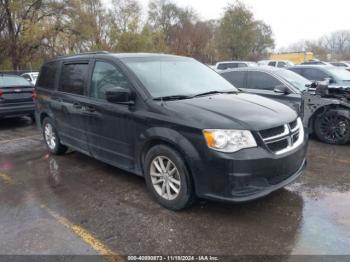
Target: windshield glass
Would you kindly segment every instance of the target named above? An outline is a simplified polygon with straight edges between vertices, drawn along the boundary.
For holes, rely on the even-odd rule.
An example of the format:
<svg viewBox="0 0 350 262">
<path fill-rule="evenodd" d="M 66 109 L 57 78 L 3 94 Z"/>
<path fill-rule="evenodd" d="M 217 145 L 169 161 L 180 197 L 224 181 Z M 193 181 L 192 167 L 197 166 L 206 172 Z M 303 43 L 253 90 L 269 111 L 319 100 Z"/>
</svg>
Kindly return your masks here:
<svg viewBox="0 0 350 262">
<path fill-rule="evenodd" d="M 307 89 L 306 85 L 308 85 L 312 83 L 307 79 L 303 77 L 296 73 L 292 72 L 293 71 L 282 69 L 284 70 L 278 70 L 276 73 L 281 77 L 291 84 L 296 88 L 300 90 L 301 91 L 303 91 Z"/>
<path fill-rule="evenodd" d="M 0 87 L 4 87 L 19 86 L 26 86 L 30 85 L 28 81 L 21 77 L 11 76 L 0 76 Z"/>
<path fill-rule="evenodd" d="M 238 91 L 237 89 L 222 77 L 211 69 L 193 59 L 185 58 L 166 58 L 156 59 L 133 60 L 133 59 L 125 61 L 127 65 L 136 75 L 146 88 L 153 98 L 172 96 L 194 96 L 203 93 L 215 91 L 223 92 Z"/>
<path fill-rule="evenodd" d="M 330 73 L 334 75 L 334 76 L 342 81 L 350 81 L 350 72 L 343 68 L 339 68 L 335 67 L 334 68 L 330 68 L 328 69 Z"/>
</svg>

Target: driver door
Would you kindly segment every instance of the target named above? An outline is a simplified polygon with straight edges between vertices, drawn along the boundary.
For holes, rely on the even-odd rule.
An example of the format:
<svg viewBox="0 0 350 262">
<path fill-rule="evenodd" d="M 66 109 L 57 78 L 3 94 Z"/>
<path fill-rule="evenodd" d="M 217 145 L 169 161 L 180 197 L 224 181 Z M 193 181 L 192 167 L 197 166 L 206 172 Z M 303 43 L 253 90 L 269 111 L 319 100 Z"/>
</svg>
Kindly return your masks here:
<svg viewBox="0 0 350 262">
<path fill-rule="evenodd" d="M 96 60 L 93 69 L 89 89 L 89 102 L 85 105 L 87 114 L 89 115 L 88 128 L 88 140 L 91 153 L 96 158 L 116 166 L 129 170 L 133 167 L 134 151 L 134 129 L 133 113 L 129 105 L 117 104 L 107 102 L 105 96 L 106 91 L 110 88 L 121 88 L 130 89 L 130 83 L 128 79 L 116 65 L 108 61 Z"/>
</svg>

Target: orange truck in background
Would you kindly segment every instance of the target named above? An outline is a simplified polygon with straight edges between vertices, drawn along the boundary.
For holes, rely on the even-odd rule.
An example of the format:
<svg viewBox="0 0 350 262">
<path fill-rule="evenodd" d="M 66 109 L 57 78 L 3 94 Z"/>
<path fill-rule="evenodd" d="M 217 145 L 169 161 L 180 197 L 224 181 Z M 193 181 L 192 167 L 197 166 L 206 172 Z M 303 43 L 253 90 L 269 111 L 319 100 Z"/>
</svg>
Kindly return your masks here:
<svg viewBox="0 0 350 262">
<path fill-rule="evenodd" d="M 287 60 L 292 62 L 295 64 L 300 64 L 304 62 L 305 61 L 313 60 L 314 58 L 314 54 L 311 52 L 288 52 L 284 53 L 281 53 L 271 54 L 270 59 L 273 60 L 280 61 Z"/>
</svg>

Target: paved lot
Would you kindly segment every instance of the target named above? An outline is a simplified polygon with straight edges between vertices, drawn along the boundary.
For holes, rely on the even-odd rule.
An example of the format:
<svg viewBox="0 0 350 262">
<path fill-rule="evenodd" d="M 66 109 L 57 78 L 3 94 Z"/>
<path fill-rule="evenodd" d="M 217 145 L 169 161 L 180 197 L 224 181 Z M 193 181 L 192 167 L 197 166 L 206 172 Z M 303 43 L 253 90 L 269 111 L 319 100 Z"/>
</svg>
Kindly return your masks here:
<svg viewBox="0 0 350 262">
<path fill-rule="evenodd" d="M 308 159 L 309 164 L 306 173 L 298 182 L 263 199 L 249 203 L 236 205 L 200 201 L 192 208 L 183 212 L 175 213 L 158 206 L 148 195 L 143 179 L 75 152 L 59 157 L 48 155 L 36 129 L 29 119 L 0 120 L 0 254 L 169 254 L 173 255 L 196 254 L 226 255 L 233 254 L 277 254 L 281 255 L 300 254 L 350 254 L 350 146 L 331 146 L 312 140 L 310 144 Z"/>
</svg>

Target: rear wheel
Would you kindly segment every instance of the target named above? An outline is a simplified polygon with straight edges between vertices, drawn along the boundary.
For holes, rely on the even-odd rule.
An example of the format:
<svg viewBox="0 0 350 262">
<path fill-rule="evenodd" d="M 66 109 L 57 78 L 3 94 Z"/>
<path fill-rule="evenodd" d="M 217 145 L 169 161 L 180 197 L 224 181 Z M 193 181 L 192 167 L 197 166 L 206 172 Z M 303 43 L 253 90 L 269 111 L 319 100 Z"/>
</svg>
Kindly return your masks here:
<svg viewBox="0 0 350 262">
<path fill-rule="evenodd" d="M 150 149 L 145 158 L 145 175 L 147 187 L 157 202 L 168 209 L 175 210 L 180 210 L 192 205 L 195 196 L 189 172 L 182 158 L 176 151 L 169 147 L 164 145 L 159 145 Z"/>
<path fill-rule="evenodd" d="M 61 144 L 60 139 L 56 130 L 55 126 L 50 118 L 45 118 L 43 122 L 43 136 L 48 149 L 52 154 L 59 155 L 63 154 L 67 151 L 67 147 Z"/>
<path fill-rule="evenodd" d="M 348 143 L 350 140 L 350 120 L 347 118 L 335 112 L 329 112 L 317 117 L 315 121 L 315 132 L 317 137 L 322 141 L 329 144 L 337 144 L 339 145 Z"/>
</svg>

